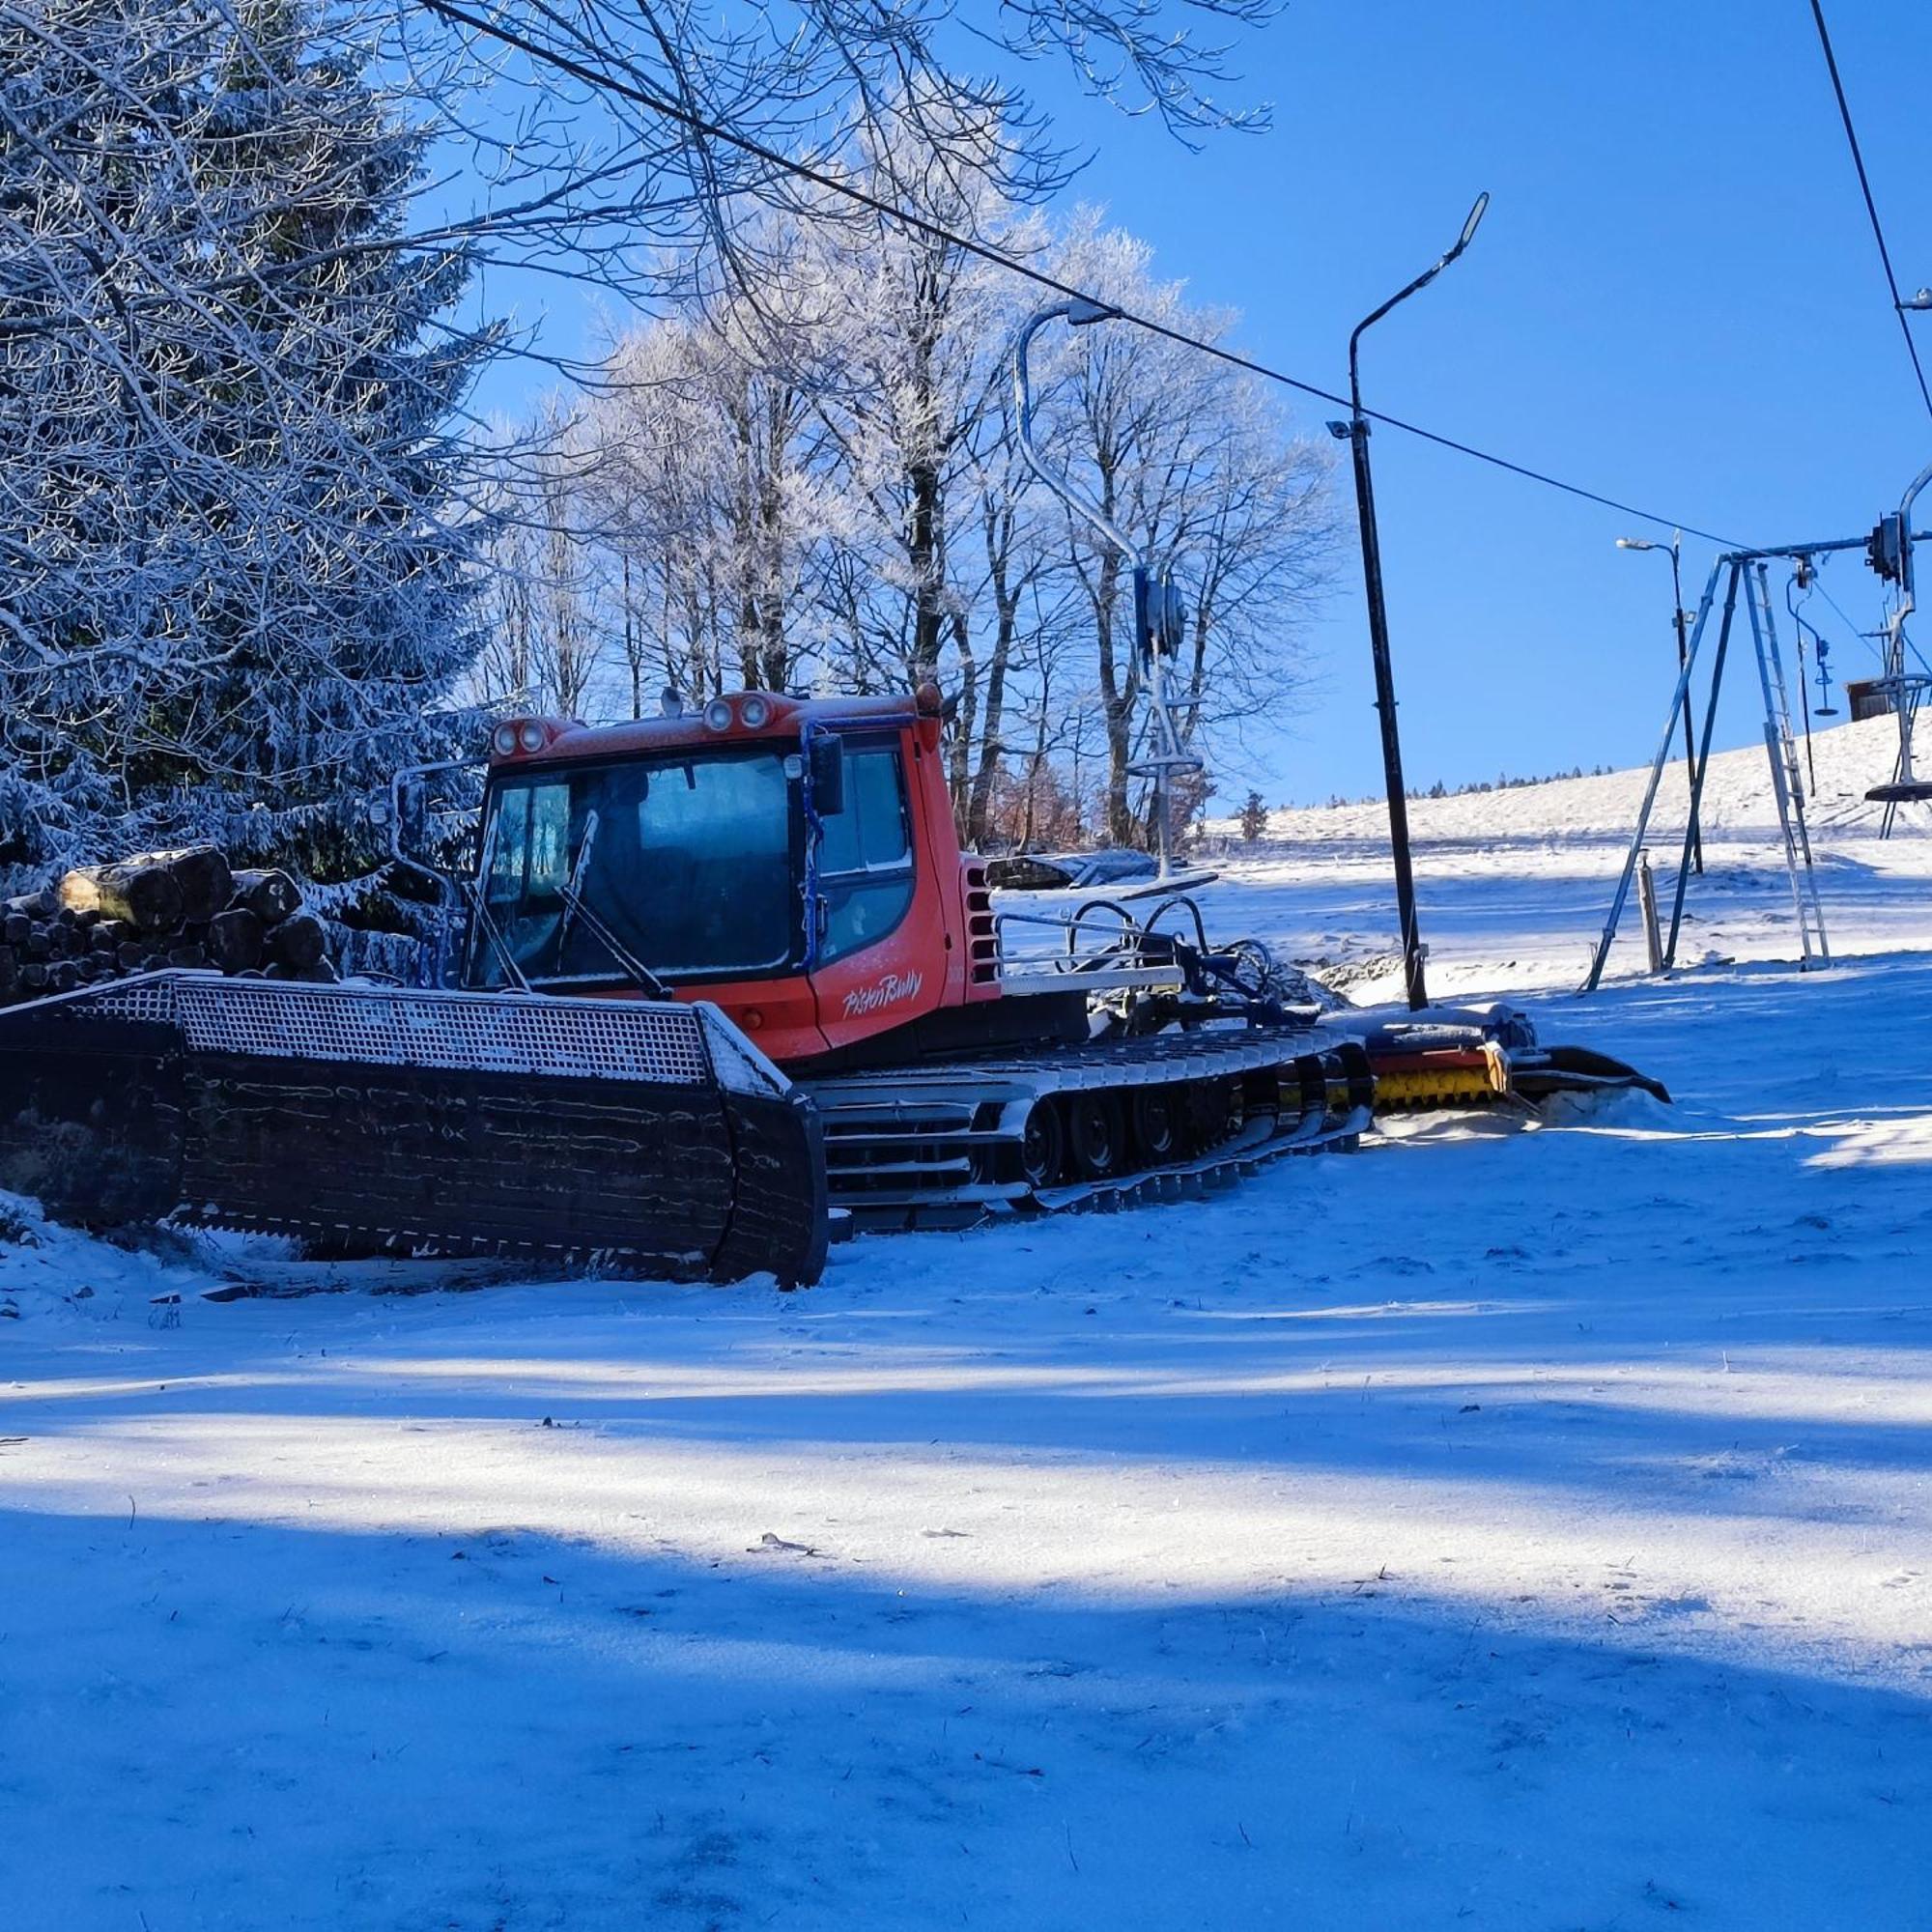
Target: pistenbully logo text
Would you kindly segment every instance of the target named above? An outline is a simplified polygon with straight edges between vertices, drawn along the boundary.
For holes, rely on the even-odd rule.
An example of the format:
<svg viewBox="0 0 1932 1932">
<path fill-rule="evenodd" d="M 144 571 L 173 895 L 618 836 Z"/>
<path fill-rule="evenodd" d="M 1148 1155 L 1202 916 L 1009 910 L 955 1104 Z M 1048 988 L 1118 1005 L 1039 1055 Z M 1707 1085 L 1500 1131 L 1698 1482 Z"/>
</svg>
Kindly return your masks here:
<svg viewBox="0 0 1932 1932">
<path fill-rule="evenodd" d="M 917 971 L 904 974 L 888 974 L 870 985 L 848 993 L 843 1002 L 843 1017 L 851 1018 L 866 1015 L 888 1006 L 916 997 L 923 984 L 923 975 Z"/>
</svg>

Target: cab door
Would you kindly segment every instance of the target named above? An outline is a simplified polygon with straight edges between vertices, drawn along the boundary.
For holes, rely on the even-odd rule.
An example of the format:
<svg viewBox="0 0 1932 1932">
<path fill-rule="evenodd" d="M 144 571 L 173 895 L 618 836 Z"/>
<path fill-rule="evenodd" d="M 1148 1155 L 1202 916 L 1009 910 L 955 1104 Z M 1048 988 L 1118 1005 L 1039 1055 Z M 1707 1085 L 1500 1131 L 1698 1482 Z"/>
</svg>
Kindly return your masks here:
<svg viewBox="0 0 1932 1932">
<path fill-rule="evenodd" d="M 907 1022 L 941 1004 L 945 981 L 943 913 L 929 867 L 922 867 L 904 760 L 909 733 L 885 735 L 841 734 L 842 792 L 838 811 L 817 813 L 811 974 L 820 1030 L 834 1047 L 852 1043 Z"/>
</svg>

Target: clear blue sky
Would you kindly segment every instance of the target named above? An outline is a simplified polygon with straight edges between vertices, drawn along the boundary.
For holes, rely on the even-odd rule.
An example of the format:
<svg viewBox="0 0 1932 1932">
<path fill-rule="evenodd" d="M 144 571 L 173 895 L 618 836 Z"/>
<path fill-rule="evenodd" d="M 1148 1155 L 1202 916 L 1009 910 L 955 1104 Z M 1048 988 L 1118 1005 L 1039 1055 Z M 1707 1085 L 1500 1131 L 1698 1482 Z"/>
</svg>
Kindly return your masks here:
<svg viewBox="0 0 1932 1932">
<path fill-rule="evenodd" d="M 1249 47 L 1254 89 L 1276 104 L 1273 129 L 1182 153 L 1156 128 L 1054 96 L 1061 122 L 1095 152 L 1081 189 L 1148 239 L 1200 298 L 1242 309 L 1241 346 L 1294 374 L 1342 390 L 1350 327 L 1448 245 L 1479 188 L 1493 199 L 1471 252 L 1364 339 L 1364 384 L 1371 405 L 1750 544 L 1863 533 L 1932 453 L 1932 432 L 1893 320 L 1805 0 L 1630 0 L 1591 7 L 1524 0 L 1449 7 L 1436 0 L 1298 0 Z M 1642 760 L 1655 749 L 1674 663 L 1667 562 L 1612 547 L 1629 523 L 1383 430 L 1373 444 L 1406 764 L 1411 783 Z M 1827 13 L 1898 272 L 1907 293 L 1932 278 L 1932 9 L 1919 0 L 1828 0 Z M 1271 800 L 1380 790 L 1358 570 L 1316 636 L 1325 684 L 1316 706 L 1266 758 Z M 1877 579 L 1853 555 L 1833 565 L 1824 582 L 1862 629 L 1877 624 Z M 1726 685 L 1725 741 L 1745 743 L 1756 730 L 1748 666 Z M 1837 665 L 1861 674 L 1868 653 L 1824 611 Z M 1712 546 L 1686 538 L 1687 602 L 1707 570 Z M 1913 322 L 1932 361 L 1932 315 Z"/>
<path fill-rule="evenodd" d="M 1932 453 L 1932 431 L 1900 341 L 1804 0 L 1628 0 L 1593 7 L 1527 0 L 1446 7 L 1438 0 L 1295 0 L 1282 18 L 1245 43 L 1246 93 L 1274 102 L 1274 128 L 1185 151 L 1157 126 L 1084 101 L 1044 67 L 1030 77 L 1068 137 L 1094 156 L 1073 190 L 1155 245 L 1158 265 L 1204 300 L 1242 310 L 1238 347 L 1328 388 L 1345 388 L 1349 328 L 1449 244 L 1479 188 L 1493 199 L 1470 254 L 1365 340 L 1364 385 L 1370 405 L 1753 545 L 1862 534 Z M 1667 563 L 1613 548 L 1618 533 L 1664 535 L 1383 430 L 1373 445 L 1406 762 L 1411 784 L 1642 761 L 1655 748 L 1674 667 Z M 1921 0 L 1829 0 L 1827 13 L 1903 288 L 1932 283 L 1932 9 Z M 1335 600 L 1313 639 L 1321 686 L 1300 718 L 1262 745 L 1262 788 L 1271 802 L 1380 791 L 1357 561 L 1350 552 Z M 1877 582 L 1854 554 L 1828 571 L 1824 584 L 1862 629 L 1878 623 Z M 1721 741 L 1746 743 L 1756 731 L 1748 660 L 1729 681 Z M 1840 669 L 1863 675 L 1870 653 L 1814 598 Z M 1686 537 L 1687 602 L 1694 603 L 1712 547 Z M 1318 434 L 1328 410 L 1309 403 L 1301 420 Z M 1913 323 L 1932 359 L 1932 315 Z"/>
</svg>

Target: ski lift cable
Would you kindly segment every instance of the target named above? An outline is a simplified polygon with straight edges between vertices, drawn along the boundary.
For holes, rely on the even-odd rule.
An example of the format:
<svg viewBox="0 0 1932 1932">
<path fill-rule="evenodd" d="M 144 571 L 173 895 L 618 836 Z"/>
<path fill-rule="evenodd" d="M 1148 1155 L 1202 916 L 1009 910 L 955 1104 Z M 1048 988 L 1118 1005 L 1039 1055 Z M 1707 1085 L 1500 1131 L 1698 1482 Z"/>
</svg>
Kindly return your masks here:
<svg viewBox="0 0 1932 1932">
<path fill-rule="evenodd" d="M 878 196 L 821 168 L 800 161 L 634 81 L 596 69 L 451 0 L 417 0 L 425 10 L 596 89 L 614 94 L 795 177 L 1070 299 L 1090 303 L 1153 334 L 1323 402 L 1350 409 L 1349 399 L 1244 355 L 1098 298 L 996 248 Z M 1663 528 L 1675 528 L 1730 550 L 1744 548 L 1738 541 L 1699 527 L 1680 518 L 1658 514 L 1379 411 L 1366 409 L 1361 412 L 1371 420 L 1530 481 Z"/>
<path fill-rule="evenodd" d="M 1821 0 L 1810 0 L 1812 14 L 1890 296 L 1895 318 L 1901 329 L 1920 393 L 1928 413 L 1932 415 L 1932 390 L 1918 353 L 1892 263 L 1823 12 Z"/>
</svg>

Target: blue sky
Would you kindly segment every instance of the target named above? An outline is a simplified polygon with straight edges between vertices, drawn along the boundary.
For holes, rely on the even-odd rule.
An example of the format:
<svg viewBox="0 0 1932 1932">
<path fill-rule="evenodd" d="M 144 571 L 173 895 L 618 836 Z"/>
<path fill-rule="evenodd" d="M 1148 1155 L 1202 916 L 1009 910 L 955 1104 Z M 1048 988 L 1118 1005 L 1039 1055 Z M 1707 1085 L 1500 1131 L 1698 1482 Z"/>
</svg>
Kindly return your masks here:
<svg viewBox="0 0 1932 1932">
<path fill-rule="evenodd" d="M 1155 245 L 1158 265 L 1203 300 L 1242 310 L 1238 347 L 1325 387 L 1344 388 L 1350 327 L 1448 245 L 1479 188 L 1493 200 L 1469 255 L 1365 340 L 1364 384 L 1369 404 L 1747 544 L 1861 535 L 1932 453 L 1932 434 L 1893 318 L 1804 0 L 1624 0 L 1598 6 L 1514 0 L 1448 7 L 1435 0 L 1298 0 L 1240 51 L 1247 96 L 1275 103 L 1269 132 L 1216 136 L 1191 154 L 1157 126 L 1085 100 L 1044 66 L 1030 77 L 1066 136 L 1094 156 L 1073 191 Z M 1413 784 L 1641 761 L 1654 750 L 1674 669 L 1667 563 L 1613 548 L 1619 533 L 1665 535 L 1383 430 L 1374 447 L 1406 767 Z M 1837 0 L 1827 8 L 1898 272 L 1907 292 L 1932 280 L 1932 209 L 1926 198 L 1932 10 L 1920 0 Z M 1331 607 L 1309 639 L 1318 684 L 1294 719 L 1257 741 L 1257 779 L 1271 803 L 1380 790 L 1357 560 L 1350 552 Z M 1878 623 L 1878 583 L 1855 554 L 1829 569 L 1823 583 L 1861 629 Z M 1721 741 L 1743 744 L 1757 730 L 1747 666 L 1728 689 Z M 1870 650 L 1814 598 L 1839 668 L 1861 675 Z M 1687 602 L 1694 602 L 1713 546 L 1686 537 Z M 1318 435 L 1327 409 L 1309 404 L 1300 420 Z M 1913 324 L 1932 358 L 1932 315 Z"/>
<path fill-rule="evenodd" d="M 1862 534 L 1932 453 L 1932 434 L 1893 317 L 1804 0 L 1439 5 L 1439 0 L 1300 0 L 1248 47 L 1253 89 L 1276 104 L 1273 129 L 1181 153 L 1154 128 L 1053 95 L 1060 122 L 1095 152 L 1080 188 L 1151 242 L 1198 297 L 1242 309 L 1241 346 L 1327 388 L 1345 387 L 1348 330 L 1449 243 L 1479 188 L 1493 196 L 1477 242 L 1449 272 L 1364 338 L 1364 384 L 1371 405 L 1749 544 Z M 1630 523 L 1383 430 L 1373 444 L 1406 765 L 1412 783 L 1639 761 L 1654 750 L 1674 668 L 1667 563 L 1613 548 Z M 1904 288 L 1932 281 L 1932 208 L 1926 204 L 1932 9 L 1903 0 L 1837 0 L 1827 14 Z M 1313 639 L 1323 686 L 1294 728 L 1265 748 L 1264 791 L 1286 801 L 1380 789 L 1358 572 L 1352 569 Z M 1877 624 L 1877 581 L 1855 554 L 1830 568 L 1824 584 L 1862 629 Z M 1757 729 L 1749 672 L 1727 681 L 1723 736 L 1742 744 Z M 1861 667 L 1870 651 L 1813 600 L 1839 667 Z M 1708 567 L 1712 546 L 1686 538 L 1687 602 Z M 1932 315 L 1914 323 L 1932 359 Z"/>
</svg>

